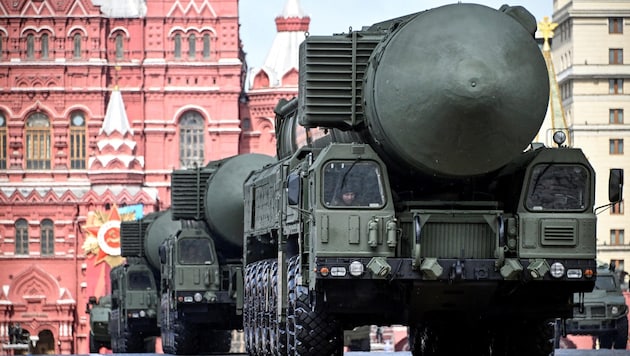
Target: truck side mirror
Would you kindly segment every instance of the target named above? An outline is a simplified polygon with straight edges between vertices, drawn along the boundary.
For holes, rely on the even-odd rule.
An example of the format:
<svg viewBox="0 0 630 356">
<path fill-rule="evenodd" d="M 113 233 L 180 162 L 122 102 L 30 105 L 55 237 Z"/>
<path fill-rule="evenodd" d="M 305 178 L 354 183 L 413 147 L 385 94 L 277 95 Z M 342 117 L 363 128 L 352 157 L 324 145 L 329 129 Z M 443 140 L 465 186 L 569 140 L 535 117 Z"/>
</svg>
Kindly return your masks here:
<svg viewBox="0 0 630 356">
<path fill-rule="evenodd" d="M 288 190 L 287 195 L 289 205 L 298 205 L 299 201 L 300 189 L 300 180 L 297 174 L 292 173 L 288 176 L 287 189 Z"/>
<path fill-rule="evenodd" d="M 622 201 L 623 197 L 623 193 L 622 195 L 624 180 L 623 173 L 623 169 L 612 168 L 614 169 L 610 169 L 609 178 L 609 201 L 612 203 L 616 203 Z"/>
</svg>

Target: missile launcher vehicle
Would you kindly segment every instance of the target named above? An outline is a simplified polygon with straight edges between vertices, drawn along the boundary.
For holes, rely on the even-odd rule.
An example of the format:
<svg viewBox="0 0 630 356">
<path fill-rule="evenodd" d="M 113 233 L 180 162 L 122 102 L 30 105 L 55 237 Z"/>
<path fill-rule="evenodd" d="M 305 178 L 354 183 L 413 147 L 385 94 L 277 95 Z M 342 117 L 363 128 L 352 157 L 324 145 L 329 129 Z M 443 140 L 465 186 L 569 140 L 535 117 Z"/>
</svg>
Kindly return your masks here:
<svg viewBox="0 0 630 356">
<path fill-rule="evenodd" d="M 554 319 L 573 316 L 573 294 L 592 291 L 596 275 L 595 172 L 581 149 L 565 147 L 560 133 L 557 137 L 558 148 L 532 144 L 545 117 L 549 99 L 549 78 L 541 50 L 534 39 L 536 20 L 524 7 L 503 5 L 499 10 L 480 5 L 458 3 L 388 20 L 354 31 L 324 36 L 309 35 L 300 46 L 299 96 L 279 102 L 276 109 L 277 161 L 249 174 L 244 186 L 243 261 L 245 265 L 243 319 L 246 350 L 251 355 L 340 355 L 343 345 L 343 331 L 362 325 L 408 324 L 413 355 L 547 355 L 553 353 Z M 622 171 L 611 170 L 611 201 L 621 200 Z"/>
</svg>

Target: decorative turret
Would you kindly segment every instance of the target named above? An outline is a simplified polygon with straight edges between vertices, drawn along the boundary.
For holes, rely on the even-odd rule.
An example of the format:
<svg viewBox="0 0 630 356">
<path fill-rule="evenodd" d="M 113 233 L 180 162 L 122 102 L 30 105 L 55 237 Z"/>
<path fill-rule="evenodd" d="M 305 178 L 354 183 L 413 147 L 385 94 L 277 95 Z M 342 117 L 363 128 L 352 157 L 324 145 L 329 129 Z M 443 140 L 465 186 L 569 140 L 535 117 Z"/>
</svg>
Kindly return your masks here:
<svg viewBox="0 0 630 356">
<path fill-rule="evenodd" d="M 97 148 L 95 153 L 88 161 L 89 174 L 92 184 L 142 184 L 143 178 L 144 157 L 135 155 L 137 146 L 126 114 L 123 100 L 120 92 L 116 87 L 112 92 L 101 129 L 96 144 Z"/>
<path fill-rule="evenodd" d="M 310 19 L 301 8 L 298 0 L 288 0 L 283 10 L 282 14 L 275 19 L 277 33 L 262 68 L 254 68 L 251 73 L 251 81 L 250 88 L 255 89 L 281 87 L 292 86 L 297 87 L 298 80 L 297 76 L 299 65 L 299 45 L 304 39 L 309 28 Z"/>
</svg>

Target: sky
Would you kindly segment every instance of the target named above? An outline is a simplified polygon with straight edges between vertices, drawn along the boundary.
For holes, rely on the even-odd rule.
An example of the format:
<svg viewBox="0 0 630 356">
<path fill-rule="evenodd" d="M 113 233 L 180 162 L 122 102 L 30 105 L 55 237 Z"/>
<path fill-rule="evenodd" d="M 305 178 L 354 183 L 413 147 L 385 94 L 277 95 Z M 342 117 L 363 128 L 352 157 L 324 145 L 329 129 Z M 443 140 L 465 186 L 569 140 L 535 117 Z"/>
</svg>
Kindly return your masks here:
<svg viewBox="0 0 630 356">
<path fill-rule="evenodd" d="M 303 10 L 311 19 L 309 30 L 310 34 L 317 35 L 331 35 L 335 33 L 349 32 L 350 27 L 356 30 L 368 25 L 392 18 L 449 4 L 459 2 L 455 0 L 306 0 L 299 0 Z M 264 62 L 276 33 L 275 18 L 281 14 L 287 0 L 239 0 L 239 12 L 241 28 L 241 37 L 246 55 L 246 59 L 250 68 L 260 67 Z M 488 6 L 497 9 L 505 3 L 512 6 L 521 5 L 527 9 L 535 16 L 537 21 L 541 21 L 546 16 L 552 18 L 553 0 L 516 0 L 511 2 L 507 0 L 472 0 L 463 2 L 472 2 Z"/>
</svg>

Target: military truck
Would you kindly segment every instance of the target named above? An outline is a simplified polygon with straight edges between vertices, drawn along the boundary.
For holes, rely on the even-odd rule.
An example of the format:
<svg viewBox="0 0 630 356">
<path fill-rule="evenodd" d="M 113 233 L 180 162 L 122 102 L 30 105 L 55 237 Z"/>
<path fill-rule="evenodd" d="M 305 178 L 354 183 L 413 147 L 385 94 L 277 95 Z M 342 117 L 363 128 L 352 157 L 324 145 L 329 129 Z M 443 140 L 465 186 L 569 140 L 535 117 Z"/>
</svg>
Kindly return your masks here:
<svg viewBox="0 0 630 356">
<path fill-rule="evenodd" d="M 593 291 L 582 295 L 576 294 L 574 299 L 578 304 L 572 318 L 565 321 L 559 320 L 556 337 L 556 347 L 559 347 L 560 336 L 573 335 L 593 335 L 599 340 L 599 348 L 626 350 L 627 346 L 628 332 L 628 308 L 623 293 L 619 276 L 614 269 L 605 264 L 598 267 L 596 283 Z"/>
<path fill-rule="evenodd" d="M 213 308 L 208 310 L 209 314 L 199 321 L 215 318 L 219 320 L 235 320 L 232 327 L 242 329 L 243 312 L 262 317 L 262 310 L 268 310 L 268 306 L 259 305 L 255 309 L 243 310 L 243 248 L 243 184 L 249 173 L 276 160 L 272 157 L 260 154 L 244 154 L 213 161 L 202 167 L 172 171 L 171 179 L 171 211 L 174 219 L 182 219 L 197 223 L 189 229 L 189 233 L 211 236 L 217 248 L 216 260 L 221 268 L 210 274 L 202 274 L 204 280 L 210 279 L 217 290 L 203 295 L 205 305 Z M 221 303 L 229 307 L 220 314 L 214 314 Z M 198 307 L 198 304 L 183 305 L 183 307 Z M 178 309 L 180 313 L 186 314 L 186 309 Z M 201 231 L 200 226 L 207 230 Z"/>
<path fill-rule="evenodd" d="M 89 315 L 90 324 L 89 345 L 89 349 L 90 353 L 99 353 L 99 350 L 103 347 L 111 350 L 110 334 L 108 328 L 111 309 L 111 294 L 98 298 L 94 296 L 89 296 L 86 311 Z"/>
<path fill-rule="evenodd" d="M 171 210 L 149 214 L 141 220 L 121 223 L 121 255 L 127 258 L 128 263 L 112 270 L 112 290 L 119 290 L 122 297 L 129 301 L 125 304 L 120 304 L 116 314 L 112 313 L 112 319 L 117 320 L 118 329 L 112 331 L 112 343 L 119 352 L 153 352 L 148 347 L 143 350 L 142 345 L 150 342 L 156 336 L 161 336 L 163 352 L 173 354 L 194 354 L 213 351 L 228 352 L 231 344 L 231 329 L 239 327 L 238 321 L 225 310 L 235 303 L 229 298 L 218 299 L 217 294 L 228 294 L 220 280 L 224 271 L 231 277 L 233 266 L 221 266 L 214 243 L 203 224 L 187 221 L 173 220 Z M 120 283 L 114 283 L 115 276 L 119 276 Z M 238 262 L 235 267 L 240 270 L 241 266 Z"/>
<path fill-rule="evenodd" d="M 343 348 L 343 331 L 362 325 L 409 325 L 414 355 L 492 354 L 497 355 L 547 355 L 553 353 L 554 319 L 572 317 L 574 293 L 592 291 L 596 275 L 595 173 L 581 149 L 565 147 L 562 131 L 555 135 L 556 148 L 532 144 L 544 119 L 550 95 L 546 64 L 534 38 L 536 19 L 523 7 L 504 6 L 497 10 L 482 5 L 458 3 L 377 23 L 359 30 L 325 36 L 309 35 L 300 46 L 299 97 L 279 102 L 276 107 L 277 161 L 251 173 L 244 184 L 243 256 L 245 265 L 243 320 L 246 351 L 251 355 L 338 355 Z M 618 202 L 621 196 L 621 170 L 611 171 L 611 197 Z M 355 197 L 350 204 L 338 196 L 344 192 Z"/>
<path fill-rule="evenodd" d="M 131 287 L 123 283 L 112 284 L 121 296 L 145 304 L 144 315 L 137 310 L 139 318 L 129 318 L 133 314 L 129 303 L 115 305 L 119 310 L 116 314 L 112 311 L 112 320 L 116 316 L 118 328 L 111 336 L 120 339 L 117 343 L 126 346 L 126 352 L 143 352 L 129 347 L 139 336 L 161 335 L 164 353 L 188 355 L 213 352 L 229 352 L 231 344 L 231 329 L 242 329 L 241 311 L 243 298 L 242 245 L 243 183 L 249 172 L 262 167 L 265 162 L 271 162 L 274 158 L 264 155 L 253 154 L 234 157 L 212 162 L 206 166 L 188 170 L 175 170 L 172 174 L 172 205 L 169 210 L 153 213 L 138 221 L 121 222 L 121 255 L 127 258 L 128 263 L 119 269 L 128 282 L 131 268 L 143 268 L 151 284 L 136 297 Z"/>
<path fill-rule="evenodd" d="M 111 309 L 109 327 L 109 332 L 111 340 L 111 348 L 114 353 L 126 353 L 155 352 L 155 340 L 159 333 L 157 319 L 159 304 L 158 291 L 153 271 L 142 261 L 135 259 L 129 259 L 126 263 L 112 268 L 110 272 L 111 290 Z"/>
</svg>

